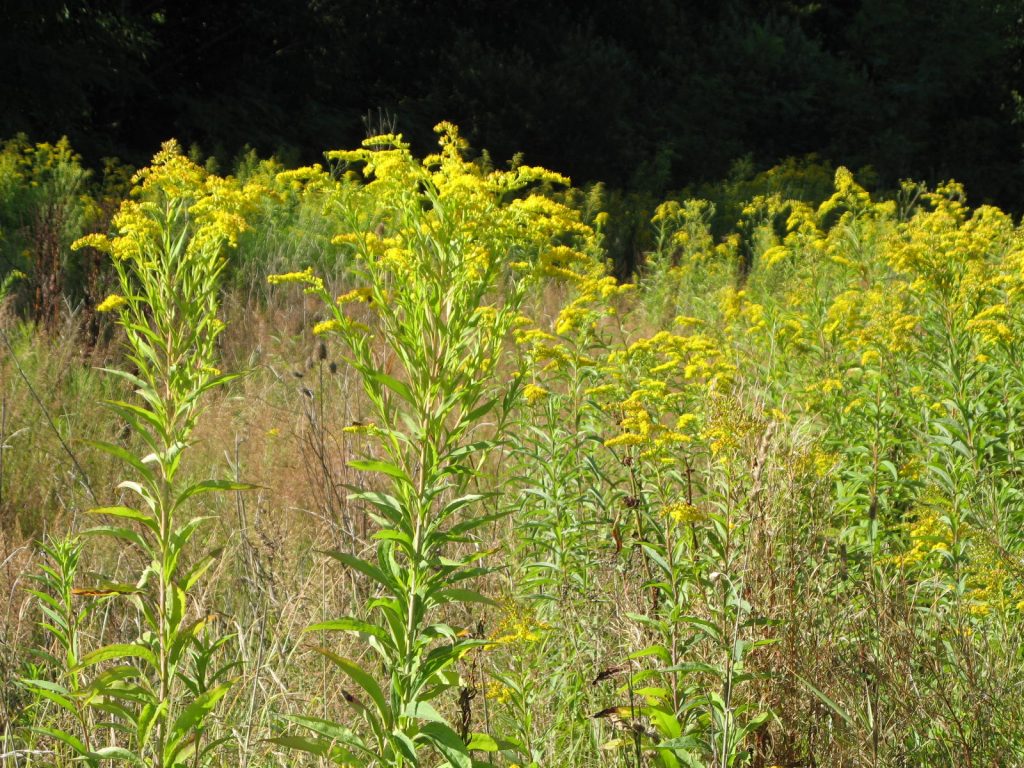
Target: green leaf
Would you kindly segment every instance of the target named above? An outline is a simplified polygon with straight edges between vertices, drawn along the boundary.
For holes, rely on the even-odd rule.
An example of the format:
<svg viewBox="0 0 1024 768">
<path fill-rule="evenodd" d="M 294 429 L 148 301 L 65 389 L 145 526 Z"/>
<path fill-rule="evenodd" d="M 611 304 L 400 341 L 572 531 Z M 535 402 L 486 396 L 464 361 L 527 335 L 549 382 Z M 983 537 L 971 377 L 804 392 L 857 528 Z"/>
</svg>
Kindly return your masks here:
<svg viewBox="0 0 1024 768">
<path fill-rule="evenodd" d="M 171 664 L 175 665 L 179 663 L 184 654 L 196 641 L 202 631 L 211 621 L 215 620 L 215 615 L 208 615 L 194 621 L 187 626 L 178 628 L 176 636 L 169 649 L 169 657 Z"/>
<path fill-rule="evenodd" d="M 157 669 L 159 665 L 155 656 L 149 648 L 136 644 L 111 644 L 95 650 L 85 655 L 80 662 L 81 667 L 84 668 L 115 659 L 138 658 L 148 663 L 153 669 Z"/>
<path fill-rule="evenodd" d="M 362 372 L 366 378 L 371 381 L 379 384 L 389 389 L 411 405 L 416 406 L 412 394 L 407 385 L 387 374 L 377 371 L 371 371 L 367 370 Z"/>
<path fill-rule="evenodd" d="M 483 733 L 471 733 L 466 747 L 470 751 L 497 752 L 500 748 L 494 738 L 487 734 Z"/>
<path fill-rule="evenodd" d="M 111 515 L 115 517 L 122 517 L 128 520 L 136 520 L 146 525 L 151 528 L 156 528 L 157 524 L 152 515 L 148 515 L 130 507 L 94 507 L 85 511 L 91 515 Z"/>
<path fill-rule="evenodd" d="M 86 441 L 86 444 L 90 445 L 116 458 L 135 469 L 146 481 L 149 486 L 155 488 L 158 484 L 155 474 L 151 468 L 147 466 L 137 457 L 132 453 L 120 446 L 114 444 L 101 441 Z"/>
<path fill-rule="evenodd" d="M 401 713 L 403 717 L 412 718 L 419 721 L 435 722 L 444 723 L 445 721 L 438 711 L 430 704 L 424 701 L 414 701 L 409 703 Z"/>
<path fill-rule="evenodd" d="M 190 570 L 183 581 L 182 588 L 187 593 L 218 558 L 223 549 L 217 549 L 201 559 Z"/>
<path fill-rule="evenodd" d="M 80 754 L 88 754 L 88 750 L 82 741 L 72 734 L 57 728 L 41 727 L 36 727 L 32 729 L 35 732 L 50 736 L 70 746 Z"/>
<path fill-rule="evenodd" d="M 451 526 L 447 531 L 447 535 L 453 539 L 471 531 L 499 520 L 511 514 L 510 510 L 504 510 L 499 512 L 486 515 L 471 515 L 461 522 Z"/>
<path fill-rule="evenodd" d="M 268 742 L 281 746 L 285 748 L 304 752 L 315 755 L 319 757 L 325 757 L 329 754 L 332 742 L 326 741 L 319 739 L 312 739 L 293 735 L 291 736 L 281 736 L 267 739 Z"/>
<path fill-rule="evenodd" d="M 341 724 L 319 718 L 297 715 L 289 715 L 285 714 L 282 718 L 333 741 L 356 749 L 361 752 L 365 752 L 371 757 L 375 756 L 366 749 L 361 740 L 351 729 Z"/>
<path fill-rule="evenodd" d="M 399 531 L 387 529 L 383 529 L 376 532 L 371 538 L 378 541 L 394 541 L 401 545 L 408 551 L 412 551 L 412 540 L 410 536 L 403 531 Z"/>
<path fill-rule="evenodd" d="M 492 496 L 493 498 L 494 494 L 466 494 L 447 503 L 441 510 L 439 514 L 440 517 L 448 517 L 466 506 Z"/>
<path fill-rule="evenodd" d="M 394 581 L 379 568 L 373 564 L 354 555 L 338 551 L 329 551 L 326 554 L 339 562 L 352 568 L 365 575 L 382 586 L 391 589 L 394 587 Z"/>
<path fill-rule="evenodd" d="M 394 730 L 388 735 L 396 747 L 396 751 L 406 758 L 413 766 L 419 766 L 419 758 L 416 745 L 410 737 L 405 733 L 399 730 Z"/>
<path fill-rule="evenodd" d="M 97 535 L 108 536 L 126 541 L 136 545 L 145 553 L 152 555 L 152 552 L 147 542 L 135 531 L 121 527 L 111 526 L 97 526 L 82 532 L 82 536 L 93 535 Z"/>
<path fill-rule="evenodd" d="M 156 510 L 158 503 L 157 499 L 158 493 L 135 481 L 130 480 L 126 480 L 118 483 L 117 488 L 130 490 L 138 496 L 146 505 L 151 510 Z"/>
<path fill-rule="evenodd" d="M 752 733 L 759 729 L 772 718 L 772 712 L 762 712 L 757 715 L 747 722 L 736 735 L 735 739 L 737 743 L 741 743 Z"/>
<path fill-rule="evenodd" d="M 489 440 L 483 440 L 457 447 L 449 453 L 442 457 L 442 461 L 449 464 L 456 463 L 460 460 L 475 453 L 484 452 L 491 450 L 499 445 L 499 441 Z"/>
<path fill-rule="evenodd" d="M 126 761 L 140 766 L 144 765 L 144 761 L 136 754 L 122 747 L 109 746 L 101 748 L 89 753 L 89 756 L 101 760 L 111 760 Z"/>
<path fill-rule="evenodd" d="M 151 427 L 156 435 L 167 437 L 167 427 L 161 417 L 149 410 L 122 400 L 104 400 L 103 404 L 131 424 L 135 432 L 147 438 L 146 442 L 153 448 L 155 444 L 141 427 L 143 422 Z M 105 445 L 112 444 L 96 442 L 96 447 L 105 451 Z M 120 459 L 128 461 L 121 456 L 114 454 Z M 120 447 L 118 444 L 112 447 Z M 131 457 L 137 461 L 136 457 Z"/>
<path fill-rule="evenodd" d="M 364 670 L 355 662 L 322 647 L 313 648 L 330 660 L 344 673 L 370 696 L 376 707 L 382 721 L 389 728 L 392 720 L 391 710 L 381 689 L 372 676 Z"/>
<path fill-rule="evenodd" d="M 700 751 L 702 746 L 698 740 L 690 735 L 679 738 L 665 741 L 652 745 L 654 749 L 669 751 L 685 768 L 707 768 L 706 764 L 693 754 L 690 750 Z"/>
<path fill-rule="evenodd" d="M 159 525 L 152 515 L 124 506 L 110 506 L 108 507 L 98 507 L 87 510 L 87 514 L 100 514 L 138 521 L 154 532 L 158 531 Z"/>
<path fill-rule="evenodd" d="M 349 466 L 353 468 L 361 471 L 382 473 L 391 477 L 398 479 L 407 484 L 411 484 L 411 480 L 404 470 L 392 463 L 380 460 L 362 459 L 348 461 Z"/>
<path fill-rule="evenodd" d="M 180 493 L 174 503 L 174 508 L 179 507 L 183 503 L 194 496 L 215 491 L 245 491 L 258 489 L 260 486 L 228 480 L 204 480 L 196 483 L 190 486 Z"/>
<path fill-rule="evenodd" d="M 215 519 L 213 516 L 198 516 L 192 518 L 185 523 L 172 533 L 172 544 L 176 547 L 178 555 L 197 530 L 205 523 Z M 173 560 L 176 565 L 177 559 L 177 554 Z"/>
<path fill-rule="evenodd" d="M 722 643 L 722 634 L 720 629 L 717 625 L 710 621 L 696 616 L 687 615 L 680 618 L 680 622 L 700 630 L 715 642 Z"/>
<path fill-rule="evenodd" d="M 354 500 L 366 501 L 383 513 L 384 517 L 396 527 L 401 528 L 406 518 L 405 511 L 401 503 L 394 497 L 384 493 L 369 491 L 362 491 L 350 494 L 349 499 Z"/>
<path fill-rule="evenodd" d="M 811 683 L 801 676 L 797 675 L 796 677 L 823 703 L 832 711 L 841 718 L 847 725 L 852 727 L 855 724 L 853 718 L 832 699 Z"/>
<path fill-rule="evenodd" d="M 494 408 L 498 401 L 496 398 L 484 402 L 465 416 L 463 421 L 470 424 L 474 424 Z"/>
<path fill-rule="evenodd" d="M 136 733 L 138 742 L 140 749 L 144 749 L 148 743 L 151 736 L 155 724 L 162 713 L 166 711 L 168 701 L 164 700 L 156 704 L 153 702 L 147 702 L 141 709 L 138 719 Z"/>
<path fill-rule="evenodd" d="M 77 708 L 73 702 L 68 698 L 70 694 L 66 689 L 61 686 L 41 680 L 33 679 L 23 679 L 21 682 L 23 686 L 30 689 L 34 695 L 52 702 L 64 710 L 72 715 L 77 715 Z"/>
<path fill-rule="evenodd" d="M 416 739 L 429 741 L 448 762 L 452 768 L 472 768 L 472 760 L 468 752 L 466 745 L 458 735 L 448 726 L 439 722 L 427 722 L 422 728 Z"/>
<path fill-rule="evenodd" d="M 671 663 L 671 654 L 669 650 L 665 645 L 659 644 L 654 644 L 631 654 L 626 658 L 633 659 L 637 659 L 649 656 L 655 656 L 662 661 L 666 665 Z"/>
<path fill-rule="evenodd" d="M 390 642 L 387 633 L 379 627 L 368 622 L 354 617 L 343 617 L 341 618 L 317 623 L 306 628 L 304 632 L 327 631 L 343 631 L 372 636 L 385 643 Z"/>
<path fill-rule="evenodd" d="M 100 673 L 92 682 L 91 689 L 99 693 L 106 695 L 119 694 L 124 692 L 124 681 L 141 677 L 145 674 L 137 667 L 129 664 L 121 664 L 107 669 Z"/>
<path fill-rule="evenodd" d="M 659 707 L 651 707 L 646 709 L 646 714 L 662 736 L 667 739 L 680 738 L 682 727 L 675 713 Z"/>
<path fill-rule="evenodd" d="M 180 713 L 173 724 L 171 730 L 172 739 L 180 739 L 189 734 L 195 727 L 199 726 L 206 717 L 231 687 L 231 683 L 224 683 L 204 692 L 199 696 Z M 167 760 L 165 764 L 173 764 L 174 760 Z"/>
</svg>

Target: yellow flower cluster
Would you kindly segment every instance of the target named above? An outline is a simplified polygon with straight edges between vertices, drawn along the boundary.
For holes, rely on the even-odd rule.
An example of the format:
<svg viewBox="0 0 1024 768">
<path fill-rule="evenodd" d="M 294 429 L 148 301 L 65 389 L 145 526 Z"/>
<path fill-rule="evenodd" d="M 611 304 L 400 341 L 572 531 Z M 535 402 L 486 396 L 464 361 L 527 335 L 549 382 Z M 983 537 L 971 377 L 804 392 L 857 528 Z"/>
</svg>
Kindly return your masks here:
<svg viewBox="0 0 1024 768">
<path fill-rule="evenodd" d="M 1011 218 L 1003 212 L 989 206 L 983 206 L 971 212 L 963 201 L 963 189 L 957 184 L 947 184 L 923 196 L 928 208 L 920 210 L 900 228 L 891 240 L 888 259 L 891 267 L 907 279 L 917 294 L 936 294 L 952 311 L 976 313 L 992 302 L 997 302 L 1001 291 L 1014 285 L 1014 262 L 1020 252 L 1020 240 Z"/>
<path fill-rule="evenodd" d="M 665 506 L 662 511 L 665 517 L 678 524 L 685 524 L 697 522 L 706 519 L 706 514 L 702 512 L 699 508 L 687 502 L 674 502 Z"/>
<path fill-rule="evenodd" d="M 372 299 L 373 292 L 371 288 L 367 287 L 362 287 L 351 290 L 344 294 L 337 296 L 336 303 L 340 305 L 348 303 L 361 301 L 368 302 Z"/>
<path fill-rule="evenodd" d="M 877 288 L 866 290 L 851 290 L 843 292 L 834 301 L 828 311 L 824 332 L 835 342 L 860 355 L 870 350 L 879 355 L 886 353 L 903 353 L 909 351 L 914 344 L 917 336 L 915 330 L 921 318 L 907 310 L 908 297 L 893 291 Z"/>
<path fill-rule="evenodd" d="M 911 545 L 909 549 L 902 553 L 892 556 L 891 561 L 895 565 L 903 567 L 909 567 L 922 563 L 936 553 L 948 552 L 951 545 L 951 535 L 948 523 L 942 520 L 935 510 L 925 509 L 920 512 L 916 520 L 904 525 L 910 540 Z"/>
<path fill-rule="evenodd" d="M 486 647 L 493 648 L 502 645 L 537 642 L 550 627 L 546 622 L 539 620 L 528 607 L 509 599 L 501 601 L 503 616 L 496 629 L 491 634 Z"/>
<path fill-rule="evenodd" d="M 871 210 L 871 199 L 867 191 L 857 184 L 851 172 L 846 167 L 840 167 L 836 170 L 834 179 L 835 193 L 819 207 L 817 214 L 818 222 L 824 225 L 834 221 L 838 216 L 849 214 L 854 216 Z"/>
<path fill-rule="evenodd" d="M 332 318 L 327 320 L 319 322 L 313 327 L 313 335 L 323 335 L 335 332 L 341 329 L 341 323 L 336 319 Z"/>
<path fill-rule="evenodd" d="M 521 165 L 507 171 L 490 170 L 485 164 L 465 159 L 467 145 L 451 123 L 438 124 L 440 152 L 417 162 L 400 134 L 368 138 L 359 150 L 330 152 L 327 157 L 341 168 L 348 167 L 357 179 L 325 180 L 317 168 L 277 176 L 280 185 L 299 185 L 300 193 L 314 197 L 341 226 L 332 243 L 350 249 L 367 281 L 367 287 L 339 298 L 339 303 L 370 297 L 372 290 L 403 286 L 393 297 L 400 303 L 410 286 L 422 286 L 444 274 L 453 292 L 491 283 L 497 273 L 515 270 L 529 277 L 555 273 L 574 281 L 591 276 L 595 234 L 581 219 L 580 211 L 555 200 L 550 193 L 551 188 L 569 184 L 569 179 L 541 168 Z M 596 294 L 606 298 L 611 288 L 601 285 Z M 410 194 L 420 197 L 419 205 L 410 205 Z M 570 312 L 561 325 L 577 322 Z M 309 178 L 317 179 L 316 188 L 308 188 Z"/>
<path fill-rule="evenodd" d="M 108 253 L 116 260 L 133 260 L 141 264 L 163 252 L 162 242 L 163 224 L 170 214 L 169 207 L 186 206 L 191 234 L 184 256 L 190 259 L 201 253 L 219 253 L 223 248 L 236 246 L 240 234 L 247 228 L 246 215 L 252 212 L 269 190 L 258 184 L 242 184 L 233 179 L 215 176 L 185 156 L 176 142 L 169 141 L 164 144 L 151 165 L 138 172 L 133 179 L 133 199 L 124 201 L 112 221 L 115 236 L 96 234 L 86 236 L 75 243 L 74 248 L 89 246 Z"/>
<path fill-rule="evenodd" d="M 610 352 L 598 368 L 604 383 L 587 391 L 616 422 L 617 433 L 604 441 L 607 447 L 622 446 L 636 448 L 639 456 L 671 462 L 673 449 L 694 440 L 699 419 L 695 411 L 709 392 L 727 386 L 734 372 L 734 367 L 725 361 L 716 343 L 708 336 L 699 333 L 684 335 L 663 331 L 647 338 L 641 338 L 623 349 Z"/>
<path fill-rule="evenodd" d="M 988 306 L 980 311 L 966 323 L 967 330 L 975 332 L 986 344 L 997 344 L 1006 343 L 1012 340 L 1013 334 L 1008 324 L 1010 311 L 1006 303 L 996 303 Z"/>
<path fill-rule="evenodd" d="M 269 285 L 298 284 L 302 284 L 314 288 L 322 288 L 323 284 L 322 279 L 316 276 L 313 272 L 312 268 L 307 268 L 306 270 L 294 272 L 278 274 L 268 276 L 267 281 Z"/>
<path fill-rule="evenodd" d="M 127 300 L 122 296 L 118 294 L 109 294 L 102 302 L 96 306 L 96 311 L 102 313 L 115 311 L 127 305 Z"/>
<path fill-rule="evenodd" d="M 548 390 L 540 386 L 530 383 L 524 388 L 523 395 L 527 403 L 532 406 L 546 399 L 551 394 Z"/>
<path fill-rule="evenodd" d="M 758 428 L 758 421 L 747 414 L 740 403 L 733 397 L 720 393 L 713 393 L 708 401 L 706 423 L 700 434 L 701 439 L 705 441 L 713 456 L 720 457 L 728 454 L 741 446 L 744 440 L 748 439 Z"/>
<path fill-rule="evenodd" d="M 496 680 L 489 680 L 485 692 L 485 697 L 500 704 L 504 704 L 510 701 L 512 694 L 512 690 L 505 684 Z"/>
</svg>

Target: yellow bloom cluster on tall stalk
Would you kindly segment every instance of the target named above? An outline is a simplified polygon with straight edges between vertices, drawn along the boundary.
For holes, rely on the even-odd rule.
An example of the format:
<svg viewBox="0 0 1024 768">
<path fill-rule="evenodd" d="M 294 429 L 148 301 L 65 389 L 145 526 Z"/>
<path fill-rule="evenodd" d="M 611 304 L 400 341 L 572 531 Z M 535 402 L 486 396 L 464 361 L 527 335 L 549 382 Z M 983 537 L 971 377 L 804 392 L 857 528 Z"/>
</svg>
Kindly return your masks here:
<svg viewBox="0 0 1024 768">
<path fill-rule="evenodd" d="M 709 319 L 704 297 L 712 295 L 724 285 L 732 283 L 739 261 L 739 237 L 730 237 L 716 244 L 711 228 L 716 206 L 706 200 L 668 200 L 657 207 L 650 221 L 655 248 L 644 257 L 639 284 L 644 305 L 652 320 L 660 326 L 671 322 L 679 314 L 694 315 L 702 319 Z"/>
<path fill-rule="evenodd" d="M 233 379 L 216 368 L 216 342 L 225 325 L 218 319 L 220 278 L 226 265 L 226 253 L 246 226 L 245 217 L 263 191 L 212 175 L 183 156 L 175 143 L 167 142 L 148 168 L 136 174 L 132 195 L 113 218 L 113 235 L 90 235 L 76 242 L 76 249 L 89 246 L 110 254 L 121 292 L 109 296 L 97 309 L 115 313 L 125 336 L 133 371 L 110 370 L 133 389 L 134 400 L 107 402 L 141 443 L 140 457 L 118 444 L 93 443 L 122 463 L 128 476 L 118 487 L 126 496 L 125 503 L 89 510 L 114 522 L 94 530 L 136 550 L 136 561 L 146 564 L 134 583 L 105 593 L 130 596 L 137 611 L 138 638 L 94 649 L 80 657 L 76 677 L 94 669 L 96 675 L 67 698 L 54 700 L 63 707 L 96 707 L 111 723 L 108 745 L 94 743 L 99 734 L 48 731 L 90 765 L 103 760 L 123 760 L 156 768 L 174 768 L 204 762 L 223 740 L 212 738 L 210 715 L 231 686 L 227 668 L 221 668 L 201 641 L 213 617 L 197 606 L 196 588 L 216 556 L 196 556 L 190 543 L 208 517 L 189 513 L 200 495 L 219 490 L 243 490 L 246 485 L 212 479 L 187 484 L 181 477 L 193 431 L 209 392 Z"/>
<path fill-rule="evenodd" d="M 272 284 L 296 283 L 321 300 L 328 315 L 314 330 L 340 339 L 345 360 L 360 375 L 374 421 L 372 455 L 350 463 L 354 468 L 377 475 L 388 491 L 359 491 L 353 497 L 368 505 L 379 528 L 375 562 L 348 552 L 333 552 L 335 558 L 370 578 L 381 596 L 367 604 L 367 616 L 349 616 L 311 626 L 308 631 L 346 631 L 370 638 L 377 664 L 344 659 L 325 649 L 324 654 L 363 691 L 369 703 L 358 710 L 365 727 L 337 741 L 338 728 L 305 716 L 288 718 L 315 735 L 301 747 L 345 765 L 416 765 L 422 750 L 431 749 L 453 765 L 469 765 L 468 747 L 494 751 L 493 738 L 456 733 L 430 702 L 459 685 L 458 664 L 470 650 L 486 642 L 444 624 L 449 606 L 490 601 L 463 585 L 489 553 L 474 549 L 474 532 L 490 518 L 469 511 L 494 493 L 476 486 L 479 469 L 504 436 L 507 421 L 527 384 L 520 371 L 508 368 L 502 354 L 514 328 L 523 326 L 522 307 L 528 291 L 547 273 L 585 285 L 594 275 L 587 252 L 594 233 L 573 209 L 550 198 L 546 191 L 569 180 L 543 169 L 525 166 L 499 172 L 465 159 L 466 145 L 452 124 L 439 124 L 440 152 L 417 162 L 399 135 L 373 136 L 360 149 L 328 153 L 339 172 L 327 192 L 324 213 L 339 229 L 333 241 L 349 255 L 356 287 L 337 297 L 311 269 L 269 278 Z M 318 196 L 327 181 L 313 172 Z M 535 402 L 542 395 L 536 385 L 527 393 Z"/>
<path fill-rule="evenodd" d="M 698 410 L 705 394 L 728 386 L 735 369 L 726 359 L 715 340 L 701 333 L 684 334 L 662 331 L 651 337 L 637 340 L 622 350 L 613 350 L 599 366 L 604 383 L 587 392 L 600 403 L 603 410 L 615 418 L 618 432 L 605 440 L 606 447 L 628 446 L 635 449 L 635 455 L 643 460 L 674 462 L 672 447 L 691 442 L 698 426 Z"/>
</svg>

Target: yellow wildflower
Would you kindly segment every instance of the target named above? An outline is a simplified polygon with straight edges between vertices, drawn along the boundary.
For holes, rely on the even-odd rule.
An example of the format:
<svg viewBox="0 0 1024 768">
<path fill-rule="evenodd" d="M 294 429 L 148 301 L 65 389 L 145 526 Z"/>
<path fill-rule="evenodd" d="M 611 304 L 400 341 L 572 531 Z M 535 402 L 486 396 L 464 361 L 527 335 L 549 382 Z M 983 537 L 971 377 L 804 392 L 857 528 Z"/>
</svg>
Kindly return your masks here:
<svg viewBox="0 0 1024 768">
<path fill-rule="evenodd" d="M 321 335 L 340 330 L 341 329 L 341 325 L 338 320 L 333 318 L 318 323 L 313 327 L 313 335 Z"/>
<path fill-rule="evenodd" d="M 129 304 L 123 296 L 116 294 L 109 294 L 96 308 L 96 312 L 111 312 L 119 309 Z"/>
<path fill-rule="evenodd" d="M 368 287 L 361 287 L 349 291 L 337 297 L 336 304 L 343 304 L 358 301 L 362 301 L 369 302 L 372 297 L 372 289 Z"/>
<path fill-rule="evenodd" d="M 663 513 L 666 517 L 679 524 L 691 523 L 703 520 L 707 517 L 695 506 L 687 502 L 675 502 L 664 506 Z"/>
<path fill-rule="evenodd" d="M 485 693 L 486 698 L 493 700 L 500 704 L 506 703 L 510 700 L 512 692 L 508 686 L 499 681 L 491 680 L 488 683 Z"/>
<path fill-rule="evenodd" d="M 323 289 L 323 284 L 322 279 L 316 276 L 313 272 L 312 268 L 308 268 L 302 271 L 271 275 L 267 277 L 267 282 L 271 285 L 276 285 L 296 283 L 306 285 L 308 289 Z"/>
<path fill-rule="evenodd" d="M 524 388 L 523 395 L 527 403 L 532 406 L 549 396 L 549 391 L 535 384 L 529 384 Z"/>
</svg>

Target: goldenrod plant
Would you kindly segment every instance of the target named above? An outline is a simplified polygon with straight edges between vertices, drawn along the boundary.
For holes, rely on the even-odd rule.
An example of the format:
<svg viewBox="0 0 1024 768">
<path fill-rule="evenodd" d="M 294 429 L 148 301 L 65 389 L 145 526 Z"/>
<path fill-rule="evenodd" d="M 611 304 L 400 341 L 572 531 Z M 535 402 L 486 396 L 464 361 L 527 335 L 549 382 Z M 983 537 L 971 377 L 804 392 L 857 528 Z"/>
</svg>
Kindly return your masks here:
<svg viewBox="0 0 1024 768">
<path fill-rule="evenodd" d="M 484 504 L 497 492 L 481 478 L 481 470 L 503 442 L 506 418 L 526 384 L 516 370 L 503 369 L 502 352 L 512 330 L 521 322 L 520 307 L 541 261 L 574 274 L 573 265 L 586 258 L 573 246 L 591 233 L 574 212 L 542 194 L 543 186 L 567 182 L 549 171 L 522 166 L 510 171 L 487 171 L 464 158 L 465 145 L 452 125 L 440 125 L 441 153 L 417 162 L 399 136 L 373 137 L 360 150 L 329 153 L 330 160 L 350 167 L 363 178 L 341 183 L 329 212 L 341 228 L 335 240 L 351 249 L 356 288 L 334 297 L 311 271 L 272 276 L 271 283 L 298 283 L 322 300 L 329 314 L 313 331 L 340 339 L 346 362 L 360 375 L 370 410 L 361 429 L 374 438 L 374 454 L 350 463 L 367 475 L 366 487 L 354 490 L 353 498 L 369 506 L 377 527 L 375 560 L 333 551 L 335 560 L 367 577 L 374 591 L 363 613 L 311 625 L 308 632 L 341 631 L 357 634 L 376 655 L 376 665 L 341 656 L 327 646 L 319 649 L 359 691 L 345 698 L 364 722 L 360 729 L 303 714 L 286 717 L 313 736 L 282 736 L 277 742 L 315 753 L 344 765 L 418 765 L 428 750 L 452 766 L 469 768 L 474 752 L 494 752 L 498 745 L 488 734 L 458 734 L 445 715 L 444 695 L 459 686 L 458 662 L 483 642 L 471 631 L 474 607 L 492 602 L 472 585 L 489 570 L 480 532 L 494 519 Z"/>
<path fill-rule="evenodd" d="M 33 327 L 25 301 L 4 304 L 9 354 L 0 358 L 0 676 L 22 682 L 0 688 L 0 760 L 37 765 L 294 765 L 741 767 L 784 765 L 1015 765 L 1024 762 L 1024 567 L 1021 443 L 1024 420 L 1024 229 L 1005 211 L 971 204 L 958 183 L 870 191 L 870 175 L 806 159 L 663 201 L 571 188 L 562 176 L 515 161 L 499 170 L 443 123 L 438 153 L 419 160 L 399 135 L 383 135 L 303 169 L 247 155 L 234 178 L 216 177 L 169 146 L 141 175 L 107 235 L 82 241 L 110 254 L 108 286 L 88 352 L 77 351 L 81 324 L 70 303 L 59 334 Z M 26 161 L 45 163 L 49 150 L 19 142 L 0 154 L 0 184 L 31 185 Z M 611 275 L 606 256 L 626 231 L 650 246 L 627 281 Z M 222 537 L 228 496 L 251 476 L 260 492 L 232 495 L 237 536 Z M 105 526 L 80 530 L 89 489 L 102 499 Z M 224 460 L 231 482 L 204 481 Z M 234 382 L 217 367 L 253 372 Z M 89 404 L 112 398 L 106 419 Z M 4 253 L 14 242 L 3 214 Z"/>
<path fill-rule="evenodd" d="M 115 314 L 126 341 L 132 370 L 109 370 L 132 390 L 135 399 L 110 401 L 107 405 L 126 425 L 142 449 L 140 456 L 118 443 L 94 442 L 95 447 L 115 457 L 130 475 L 119 484 L 123 502 L 89 510 L 114 522 L 88 530 L 89 535 L 109 537 L 136 551 L 145 565 L 132 583 L 89 585 L 74 592 L 86 600 L 121 594 L 138 613 L 139 636 L 87 650 L 79 647 L 73 633 L 81 609 L 71 607 L 63 584 L 75 571 L 65 566 L 59 603 L 40 591 L 51 629 L 67 650 L 66 679 L 48 687 L 36 679 L 28 684 L 75 715 L 81 731 L 44 730 L 86 761 L 116 760 L 158 768 L 205 765 L 220 740 L 207 731 L 210 714 L 232 685 L 226 669 L 208 669 L 212 640 L 207 637 L 217 616 L 192 598 L 217 553 L 197 554 L 190 543 L 210 517 L 194 510 L 197 502 L 207 493 L 248 488 L 242 483 L 220 480 L 189 481 L 185 474 L 193 430 L 211 393 L 237 376 L 216 369 L 216 342 L 224 326 L 217 316 L 220 277 L 226 262 L 225 253 L 245 226 L 243 214 L 260 191 L 208 174 L 168 142 L 149 167 L 138 173 L 132 199 L 125 201 L 113 221 L 114 235 L 91 235 L 79 241 L 78 247 L 91 246 L 109 254 L 121 288 L 97 308 Z M 101 714 L 104 726 L 91 731 L 85 709 Z M 77 544 L 62 559 L 79 554 Z"/>
</svg>

